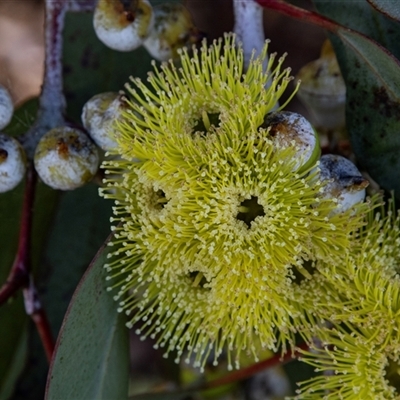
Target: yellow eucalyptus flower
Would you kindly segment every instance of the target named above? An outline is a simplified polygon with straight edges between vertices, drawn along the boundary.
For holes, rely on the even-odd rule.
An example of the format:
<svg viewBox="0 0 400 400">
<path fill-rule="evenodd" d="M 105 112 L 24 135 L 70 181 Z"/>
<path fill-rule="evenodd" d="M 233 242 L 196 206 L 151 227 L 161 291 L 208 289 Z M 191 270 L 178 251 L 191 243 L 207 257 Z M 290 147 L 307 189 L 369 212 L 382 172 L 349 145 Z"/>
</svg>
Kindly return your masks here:
<svg viewBox="0 0 400 400">
<path fill-rule="evenodd" d="M 313 332 L 321 339 L 322 346 L 313 348 L 313 352 L 306 352 L 300 359 L 316 367 L 316 371 L 324 373 L 300 384 L 299 394 L 295 399 L 308 400 L 396 400 L 400 399 L 400 342 L 387 342 L 382 336 L 372 329 L 359 329 L 350 323 L 342 326 L 320 328 Z"/>
<path fill-rule="evenodd" d="M 328 371 L 326 375 L 307 381 L 299 398 L 304 399 L 343 399 L 347 400 L 360 399 L 383 400 L 400 399 L 400 269 L 400 214 L 394 211 L 394 201 L 389 201 L 389 211 L 375 214 L 371 211 L 367 216 L 368 223 L 361 231 L 357 239 L 342 258 L 319 269 L 323 276 L 319 296 L 314 297 L 314 312 L 318 312 L 319 320 L 329 320 L 328 327 L 320 327 L 309 331 L 309 336 L 317 337 L 323 342 L 324 347 L 306 355 L 304 360 L 323 371 Z"/>
<path fill-rule="evenodd" d="M 326 284 L 330 288 L 326 290 L 327 300 L 318 303 L 317 308 L 324 310 L 324 318 L 334 322 L 345 321 L 367 329 L 382 330 L 383 334 L 395 341 L 400 341 L 400 215 L 394 211 L 394 202 L 390 200 L 387 214 L 384 210 L 375 214 L 371 211 L 367 217 L 368 222 L 345 256 L 330 265 L 326 265 L 320 269 L 326 280 Z"/>
<path fill-rule="evenodd" d="M 342 253 L 349 245 L 352 233 L 360 227 L 364 205 L 358 205 L 347 212 L 336 213 L 337 199 L 326 198 L 317 163 L 303 162 L 304 153 L 294 140 L 289 143 L 275 140 L 263 124 L 266 114 L 272 110 L 291 79 L 289 70 L 281 71 L 282 58 L 275 66 L 273 55 L 269 61 L 267 72 L 263 70 L 263 61 L 267 55 L 267 43 L 259 57 L 253 58 L 246 73 L 243 66 L 243 52 L 232 34 L 208 47 L 205 43 L 191 58 L 185 49 L 181 54 L 181 68 L 167 62 L 148 76 L 149 87 L 139 80 L 133 80 L 131 108 L 117 124 L 115 153 L 121 158 L 104 163 L 108 176 L 103 196 L 114 200 L 115 227 L 114 250 L 106 266 L 119 308 L 130 316 L 129 327 L 138 326 L 137 333 L 157 339 L 157 346 L 166 348 L 165 355 L 176 351 L 178 362 L 185 349 L 189 359 L 202 368 L 211 351 L 215 362 L 226 348 L 229 368 L 239 367 L 240 353 L 247 352 L 256 359 L 261 348 L 286 351 L 288 343 L 292 347 L 298 319 L 303 311 L 297 295 L 296 273 L 312 279 L 312 275 L 302 266 L 305 260 L 329 259 L 332 254 Z"/>
</svg>

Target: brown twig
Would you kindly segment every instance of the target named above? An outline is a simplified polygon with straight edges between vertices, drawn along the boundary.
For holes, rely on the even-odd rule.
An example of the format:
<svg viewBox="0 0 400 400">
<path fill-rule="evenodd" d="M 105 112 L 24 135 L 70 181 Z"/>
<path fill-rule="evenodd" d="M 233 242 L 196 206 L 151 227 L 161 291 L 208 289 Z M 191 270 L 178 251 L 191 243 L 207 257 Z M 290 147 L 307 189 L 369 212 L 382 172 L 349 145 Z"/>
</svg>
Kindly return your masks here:
<svg viewBox="0 0 400 400">
<path fill-rule="evenodd" d="M 202 390 L 210 389 L 228 384 L 234 382 L 243 380 L 248 378 L 251 376 L 268 368 L 282 364 L 292 360 L 294 358 L 298 357 L 300 354 L 299 350 L 305 350 L 309 349 L 309 345 L 306 343 L 302 343 L 292 352 L 287 353 L 282 356 L 278 354 L 272 357 L 267 359 L 251 365 L 245 368 L 230 373 L 222 377 L 209 382 L 205 386 Z"/>
<path fill-rule="evenodd" d="M 30 165 L 27 172 L 26 179 L 26 183 L 23 202 L 18 245 L 16 256 L 7 279 L 3 286 L 0 289 L 0 305 L 4 303 L 20 289 L 27 286 L 29 281 L 30 265 L 30 247 L 32 224 L 32 210 L 33 206 L 36 182 L 36 174 L 32 165 Z"/>
<path fill-rule="evenodd" d="M 229 373 L 222 377 L 208 382 L 197 385 L 191 385 L 183 389 L 174 391 L 168 391 L 164 394 L 169 396 L 167 397 L 172 399 L 172 395 L 176 395 L 177 399 L 185 395 L 189 395 L 196 392 L 202 392 L 246 379 L 266 369 L 286 363 L 300 356 L 302 351 L 309 350 L 309 345 L 306 343 L 300 343 L 293 352 L 289 352 L 283 355 L 276 355 L 268 359 L 259 362 L 242 369 Z M 150 400 L 154 397 L 154 393 L 146 393 L 130 396 L 128 400 L 133 400 L 138 399 L 143 400 L 147 398 Z M 163 393 L 157 392 L 158 396 Z"/>
</svg>

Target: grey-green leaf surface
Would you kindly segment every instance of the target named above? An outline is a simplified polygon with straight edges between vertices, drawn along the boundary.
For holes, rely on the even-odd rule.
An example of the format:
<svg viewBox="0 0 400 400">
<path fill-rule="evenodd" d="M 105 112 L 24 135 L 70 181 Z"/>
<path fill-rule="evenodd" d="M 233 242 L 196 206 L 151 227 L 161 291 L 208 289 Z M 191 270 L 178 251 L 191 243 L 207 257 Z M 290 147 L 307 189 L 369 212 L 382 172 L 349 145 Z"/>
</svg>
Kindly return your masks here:
<svg viewBox="0 0 400 400">
<path fill-rule="evenodd" d="M 91 260 L 109 233 L 109 219 L 111 211 L 111 203 L 98 196 L 98 188 L 95 184 L 91 183 L 81 188 L 70 192 L 61 193 L 56 212 L 52 220 L 52 225 L 46 236 L 46 248 L 41 257 L 41 263 L 36 275 L 36 283 L 39 289 L 40 298 L 48 316 L 54 337 L 56 338 L 72 295 L 75 289 Z M 31 327 L 31 335 L 29 357 L 25 369 L 19 378 L 18 390 L 12 399 L 21 400 L 26 398 L 27 392 L 32 400 L 43 399 L 44 390 L 48 368 L 48 364 L 44 355 L 43 347 L 33 327 Z M 48 211 L 49 202 L 39 196 L 37 203 L 40 210 L 44 212 Z"/>
<path fill-rule="evenodd" d="M 58 339 L 55 353 L 49 372 L 46 394 L 46 400 L 75 399 L 73 400 L 102 399 L 126 399 L 128 395 L 129 366 L 129 353 L 128 330 L 125 326 L 125 319 L 123 314 L 118 314 L 111 293 L 106 291 L 105 271 L 103 267 L 107 256 L 107 247 L 103 247 L 98 253 L 79 284 L 74 294 L 64 320 Z"/>
<path fill-rule="evenodd" d="M 398 45 L 400 41 L 400 24 L 390 19 L 375 9 L 365 0 L 347 0 L 340 3 L 340 7 L 336 1 L 313 0 L 318 10 L 318 11 L 348 28 L 350 28 L 367 36 L 375 41 L 388 50 L 396 57 L 400 60 L 400 46 Z M 400 2 L 395 1 L 394 3 L 400 4 Z"/>
<path fill-rule="evenodd" d="M 339 27 L 332 39 L 338 59 L 347 87 L 346 117 L 347 125 L 354 151 L 360 163 L 385 190 L 394 190 L 396 197 L 400 200 L 400 62 L 384 48 L 367 37 Z M 325 2 L 321 0 L 314 0 L 318 7 L 328 16 L 345 25 L 348 17 L 345 13 L 335 11 L 335 15 L 331 15 Z"/>
<path fill-rule="evenodd" d="M 83 105 L 94 95 L 103 92 L 124 90 L 124 84 L 129 81 L 129 76 L 138 77 L 144 79 L 151 68 L 151 58 L 147 51 L 142 47 L 130 52 L 119 52 L 106 47 L 96 36 L 93 26 L 93 13 L 67 13 L 65 24 L 63 62 L 65 93 L 67 101 L 67 113 L 68 117 L 79 123 Z M 155 0 L 150 3 L 154 6 L 167 2 L 166 0 Z M 179 2 L 181 0 L 168 0 L 168 3 Z"/>
<path fill-rule="evenodd" d="M 398 1 L 394 0 L 367 0 L 372 6 L 388 17 L 398 21 L 400 21 L 400 4 Z"/>
<path fill-rule="evenodd" d="M 151 67 L 151 58 L 143 47 L 131 52 L 120 52 L 109 49 L 96 37 L 93 27 L 93 13 L 67 13 L 64 37 L 65 42 L 63 58 L 65 91 L 67 102 L 67 113 L 68 117 L 79 123 L 83 105 L 94 95 L 102 92 L 113 91 L 117 92 L 124 89 L 124 84 L 129 81 L 129 76 L 144 77 Z"/>
</svg>

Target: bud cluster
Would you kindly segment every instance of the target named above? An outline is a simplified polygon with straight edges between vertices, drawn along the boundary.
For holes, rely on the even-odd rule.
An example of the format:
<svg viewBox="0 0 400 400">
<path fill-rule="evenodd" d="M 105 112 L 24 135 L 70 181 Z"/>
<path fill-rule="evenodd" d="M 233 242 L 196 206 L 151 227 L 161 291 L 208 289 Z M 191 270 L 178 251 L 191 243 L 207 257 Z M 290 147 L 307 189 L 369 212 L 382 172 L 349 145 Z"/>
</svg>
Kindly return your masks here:
<svg viewBox="0 0 400 400">
<path fill-rule="evenodd" d="M 131 51 L 143 45 L 153 58 L 162 61 L 178 57 L 178 49 L 185 46 L 189 46 L 198 42 L 201 36 L 186 8 L 182 4 L 168 3 L 152 6 L 148 0 L 133 0 L 126 2 L 119 0 L 99 0 L 95 10 L 93 24 L 97 37 L 109 48 L 119 51 Z"/>
</svg>

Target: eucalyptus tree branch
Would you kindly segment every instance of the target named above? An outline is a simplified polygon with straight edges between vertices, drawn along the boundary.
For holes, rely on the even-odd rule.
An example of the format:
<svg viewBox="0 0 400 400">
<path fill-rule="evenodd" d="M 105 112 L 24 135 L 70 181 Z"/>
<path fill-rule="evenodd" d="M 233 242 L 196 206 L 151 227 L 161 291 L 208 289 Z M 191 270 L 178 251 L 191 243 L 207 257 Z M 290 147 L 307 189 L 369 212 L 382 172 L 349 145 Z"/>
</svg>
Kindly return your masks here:
<svg viewBox="0 0 400 400">
<path fill-rule="evenodd" d="M 45 31 L 45 67 L 44 78 L 39 103 L 39 109 L 37 119 L 33 125 L 20 139 L 26 151 L 29 158 L 32 160 L 37 143 L 43 135 L 52 128 L 64 125 L 64 115 L 66 104 L 65 98 L 63 93 L 62 66 L 62 62 L 63 40 L 62 35 L 64 24 L 64 19 L 68 6 L 68 0 L 46 0 L 45 4 L 46 8 Z"/>
<path fill-rule="evenodd" d="M 255 0 L 233 0 L 234 16 L 235 21 L 234 30 L 237 36 L 237 40 L 242 43 L 243 50 L 244 54 L 245 68 L 247 68 L 253 53 L 259 54 L 264 46 L 265 40 L 263 24 L 263 8 Z M 264 62 L 266 67 L 268 61 L 267 58 Z"/>
<path fill-rule="evenodd" d="M 171 398 L 174 394 L 176 399 L 180 399 L 187 395 L 197 392 L 202 392 L 229 384 L 247 379 L 255 374 L 272 367 L 285 364 L 299 357 L 302 353 L 302 351 L 309 351 L 309 346 L 307 343 L 303 342 L 290 352 L 288 352 L 283 355 L 278 354 L 272 357 L 253 364 L 245 368 L 231 372 L 221 377 L 208 382 L 203 383 L 199 385 L 191 385 L 181 390 L 165 392 L 166 398 Z M 154 397 L 154 393 L 146 393 L 131 396 L 128 400 L 144 400 L 147 398 L 150 400 Z M 156 394 L 161 395 L 161 392 Z"/>
<path fill-rule="evenodd" d="M 68 11 L 76 12 L 93 11 L 96 5 L 97 1 L 98 0 L 68 0 Z"/>
</svg>

